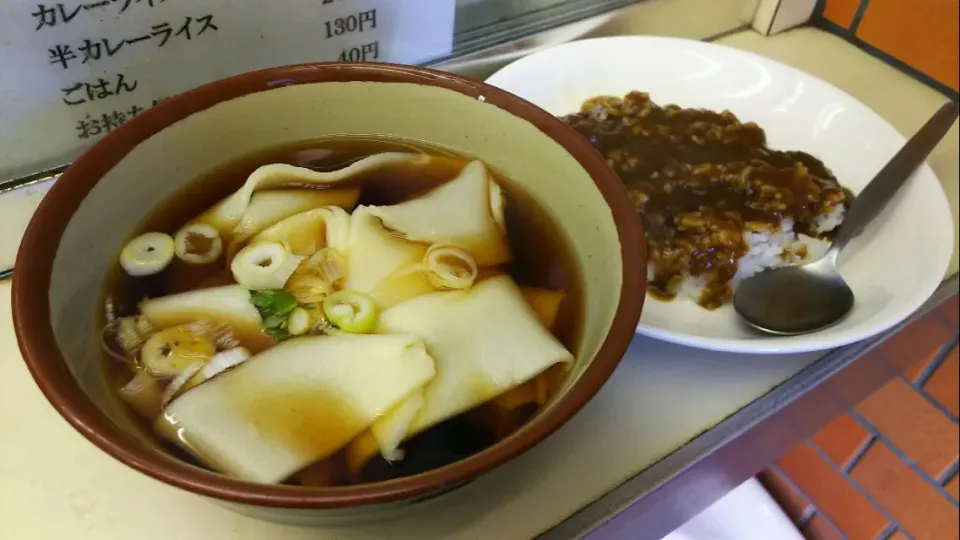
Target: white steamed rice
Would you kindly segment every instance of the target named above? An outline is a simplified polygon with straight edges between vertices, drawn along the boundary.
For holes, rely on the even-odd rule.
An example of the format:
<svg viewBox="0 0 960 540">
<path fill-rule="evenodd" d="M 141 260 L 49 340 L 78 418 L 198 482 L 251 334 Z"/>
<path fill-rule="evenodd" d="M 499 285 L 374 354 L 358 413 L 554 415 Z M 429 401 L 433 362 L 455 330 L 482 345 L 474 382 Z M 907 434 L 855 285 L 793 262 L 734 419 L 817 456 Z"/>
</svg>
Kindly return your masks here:
<svg viewBox="0 0 960 540">
<path fill-rule="evenodd" d="M 730 284 L 734 291 L 739 282 L 763 270 L 813 261 L 823 256 L 829 246 L 828 242 L 793 231 L 793 219 L 786 219 L 781 222 L 779 231 L 767 232 L 743 231 L 744 240 L 749 247 L 748 252 L 738 261 L 738 270 Z M 839 205 L 832 212 L 818 216 L 814 220 L 814 233 L 821 234 L 831 231 L 839 226 L 843 220 L 845 208 Z M 685 295 L 694 300 L 699 299 L 706 283 L 706 276 L 688 276 L 680 288 L 679 295 Z M 652 265 L 648 270 L 648 275 L 652 276 Z"/>
</svg>

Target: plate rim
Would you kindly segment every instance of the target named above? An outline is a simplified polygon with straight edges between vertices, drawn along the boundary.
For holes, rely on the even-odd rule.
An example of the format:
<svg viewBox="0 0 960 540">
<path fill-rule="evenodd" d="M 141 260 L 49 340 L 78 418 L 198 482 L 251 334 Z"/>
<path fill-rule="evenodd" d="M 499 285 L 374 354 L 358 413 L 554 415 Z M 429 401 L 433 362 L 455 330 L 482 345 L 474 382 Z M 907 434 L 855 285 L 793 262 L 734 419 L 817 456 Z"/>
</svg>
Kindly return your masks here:
<svg viewBox="0 0 960 540">
<path fill-rule="evenodd" d="M 635 333 L 647 337 L 674 344 L 711 351 L 756 354 L 790 354 L 831 350 L 879 335 L 905 320 L 926 302 L 946 276 L 953 253 L 956 233 L 953 229 L 953 215 L 943 185 L 928 161 L 924 160 L 923 164 L 914 172 L 912 182 L 929 175 L 938 195 L 936 202 L 939 208 L 930 208 L 940 219 L 945 214 L 951 222 L 948 235 L 949 250 L 937 250 L 941 279 L 920 285 L 913 301 L 903 303 L 903 308 L 892 310 L 889 315 L 864 328 L 836 334 L 825 339 L 817 339 L 819 331 L 795 336 L 777 336 L 758 333 L 756 338 L 730 338 L 707 336 L 670 330 L 644 322 L 642 316 Z M 722 44 L 678 37 L 677 36 L 608 36 L 576 40 L 539 50 L 509 63 L 487 77 L 485 82 L 508 92 L 515 90 L 499 86 L 496 79 L 506 72 L 521 69 L 534 58 L 563 49 L 573 49 L 598 43 L 621 49 L 635 49 L 653 44 L 680 44 L 742 57 L 789 72 L 802 79 L 812 81 L 830 91 L 838 94 L 889 129 L 899 145 L 905 144 L 907 137 L 875 110 L 844 90 L 817 76 L 777 60 L 753 52 Z M 645 300 L 657 301 L 647 292 Z"/>
</svg>

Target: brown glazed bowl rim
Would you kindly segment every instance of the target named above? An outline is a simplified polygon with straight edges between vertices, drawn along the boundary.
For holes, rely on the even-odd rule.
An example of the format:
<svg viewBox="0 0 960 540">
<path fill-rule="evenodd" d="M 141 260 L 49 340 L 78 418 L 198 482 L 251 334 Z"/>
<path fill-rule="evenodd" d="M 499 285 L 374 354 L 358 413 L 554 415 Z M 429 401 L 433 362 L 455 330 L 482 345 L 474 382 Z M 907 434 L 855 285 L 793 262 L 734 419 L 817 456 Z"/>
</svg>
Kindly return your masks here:
<svg viewBox="0 0 960 540">
<path fill-rule="evenodd" d="M 92 443 L 121 462 L 160 481 L 206 497 L 255 506 L 316 509 L 342 508 L 404 500 L 451 487 L 476 477 L 525 452 L 562 426 L 598 392 L 617 366 L 633 337 L 645 295 L 646 249 L 641 225 L 623 185 L 594 147 L 553 115 L 514 95 L 484 83 L 443 72 L 417 67 L 386 64 L 317 63 L 276 67 L 215 81 L 164 101 L 148 109 L 99 140 L 70 166 L 45 196 L 25 231 L 16 262 L 12 291 L 13 324 L 23 357 L 40 390 L 63 418 Z M 225 101 L 248 94 L 296 84 L 348 81 L 416 83 L 444 88 L 484 100 L 528 121 L 562 146 L 588 171 L 612 212 L 621 245 L 622 265 L 622 287 L 613 323 L 597 355 L 567 392 L 533 422 L 518 432 L 479 453 L 446 466 L 417 475 L 383 482 L 340 487 L 306 487 L 256 484 L 226 477 L 188 464 L 143 445 L 113 424 L 86 396 L 68 369 L 54 339 L 48 295 L 53 262 L 61 237 L 70 218 L 101 177 L 144 140 L 185 117 Z"/>
</svg>

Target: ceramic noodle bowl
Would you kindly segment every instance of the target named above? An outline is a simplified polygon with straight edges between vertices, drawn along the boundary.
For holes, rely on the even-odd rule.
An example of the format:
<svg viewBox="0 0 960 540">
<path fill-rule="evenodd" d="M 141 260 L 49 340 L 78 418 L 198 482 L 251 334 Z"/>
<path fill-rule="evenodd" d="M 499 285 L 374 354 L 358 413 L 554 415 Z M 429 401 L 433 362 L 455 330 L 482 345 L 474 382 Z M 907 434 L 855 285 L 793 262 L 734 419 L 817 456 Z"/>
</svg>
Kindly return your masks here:
<svg viewBox="0 0 960 540">
<path fill-rule="evenodd" d="M 56 410 L 82 435 L 118 461 L 162 482 L 218 502 L 241 513 L 268 520 L 301 524 L 355 519 L 400 512 L 410 504 L 422 504 L 493 469 L 540 443 L 587 403 L 611 375 L 634 334 L 644 297 L 646 259 L 642 229 L 621 183 L 587 142 L 550 114 L 506 92 L 467 79 L 425 69 L 379 64 L 316 64 L 276 68 L 232 77 L 179 95 L 149 109 L 100 140 L 65 172 L 40 205 L 22 241 L 13 288 L 14 322 L 23 356 L 36 382 Z M 510 180 L 545 211 L 567 241 L 582 281 L 582 315 L 574 358 L 564 382 L 532 420 L 502 440 L 466 458 L 415 475 L 383 481 L 334 487 L 310 487 L 248 482 L 187 463 L 163 448 L 130 415 L 105 374 L 98 332 L 103 287 L 126 240 L 151 211 L 191 181 L 217 166 L 264 149 L 301 141 L 347 135 L 384 137 L 423 142 L 478 159 Z"/>
</svg>

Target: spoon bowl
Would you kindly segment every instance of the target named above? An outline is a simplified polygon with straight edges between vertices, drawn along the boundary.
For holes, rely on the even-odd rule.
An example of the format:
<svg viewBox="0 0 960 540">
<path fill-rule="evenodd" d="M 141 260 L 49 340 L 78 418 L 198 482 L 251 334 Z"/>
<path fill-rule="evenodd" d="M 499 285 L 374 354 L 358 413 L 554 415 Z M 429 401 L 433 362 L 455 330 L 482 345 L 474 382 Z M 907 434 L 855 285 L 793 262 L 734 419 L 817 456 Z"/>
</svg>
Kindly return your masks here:
<svg viewBox="0 0 960 540">
<path fill-rule="evenodd" d="M 816 331 L 836 323 L 849 313 L 855 301 L 853 292 L 841 276 L 837 266 L 838 256 L 847 243 L 861 233 L 883 210 L 950 129 L 958 115 L 958 102 L 949 102 L 940 108 L 879 172 L 853 202 L 830 248 L 822 258 L 803 265 L 766 270 L 748 278 L 740 283 L 734 295 L 733 307 L 745 322 L 764 332 L 779 335 L 796 335 Z"/>
<path fill-rule="evenodd" d="M 742 283 L 735 293 L 734 302 L 735 309 L 749 324 L 765 332 L 780 335 L 797 335 L 817 330 L 838 322 L 853 308 L 854 294 L 837 270 L 834 259 L 826 256 L 813 262 L 798 266 L 786 267 L 762 272 Z"/>
</svg>

